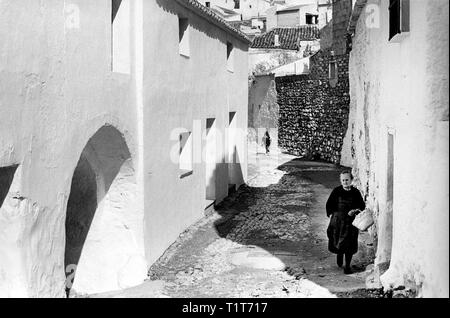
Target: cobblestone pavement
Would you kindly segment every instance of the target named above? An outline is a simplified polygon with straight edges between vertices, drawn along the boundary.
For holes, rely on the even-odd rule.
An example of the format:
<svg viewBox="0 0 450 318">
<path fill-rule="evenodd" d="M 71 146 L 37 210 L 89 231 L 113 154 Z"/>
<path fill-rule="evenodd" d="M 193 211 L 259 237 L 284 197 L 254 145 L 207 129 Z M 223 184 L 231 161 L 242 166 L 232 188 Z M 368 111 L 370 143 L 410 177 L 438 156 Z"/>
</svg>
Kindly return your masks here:
<svg viewBox="0 0 450 318">
<path fill-rule="evenodd" d="M 324 210 L 325 202 L 332 188 L 337 185 L 339 172 L 334 165 L 301 161 L 286 155 L 276 154 L 263 157 L 256 164 L 265 168 L 259 170 L 254 168 L 251 179 L 235 193 L 225 200 L 210 214 L 184 232 L 179 238 L 150 269 L 150 281 L 146 282 L 148 288 L 143 286 L 107 296 L 116 297 L 292 297 L 296 298 L 315 297 L 380 297 L 376 292 L 365 291 L 365 280 L 369 273 L 365 269 L 373 256 L 370 252 L 370 243 L 366 244 L 367 234 L 360 234 L 360 251 L 354 257 L 354 275 L 344 275 L 342 269 L 335 265 L 335 256 L 327 252 L 326 228 L 328 221 Z"/>
</svg>

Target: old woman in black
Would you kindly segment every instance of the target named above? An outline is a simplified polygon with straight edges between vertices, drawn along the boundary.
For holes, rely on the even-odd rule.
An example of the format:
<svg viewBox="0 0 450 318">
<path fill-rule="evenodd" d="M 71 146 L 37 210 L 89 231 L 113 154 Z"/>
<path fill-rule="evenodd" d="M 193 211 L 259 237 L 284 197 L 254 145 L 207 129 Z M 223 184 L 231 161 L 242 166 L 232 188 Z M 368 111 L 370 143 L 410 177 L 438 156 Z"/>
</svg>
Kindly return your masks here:
<svg viewBox="0 0 450 318">
<path fill-rule="evenodd" d="M 343 264 L 343 259 L 345 254 L 345 263 L 344 274 L 351 274 L 351 263 L 352 255 L 356 253 L 358 249 L 358 238 L 359 230 L 355 227 L 352 224 L 356 214 L 365 209 L 365 203 L 358 189 L 351 185 L 353 177 L 350 171 L 343 171 L 340 175 L 341 186 L 335 188 L 330 195 L 326 204 L 326 212 L 328 217 L 331 217 L 327 232 L 328 240 L 329 238 L 328 248 L 330 252 L 337 254 L 337 263 L 340 268 Z"/>
</svg>

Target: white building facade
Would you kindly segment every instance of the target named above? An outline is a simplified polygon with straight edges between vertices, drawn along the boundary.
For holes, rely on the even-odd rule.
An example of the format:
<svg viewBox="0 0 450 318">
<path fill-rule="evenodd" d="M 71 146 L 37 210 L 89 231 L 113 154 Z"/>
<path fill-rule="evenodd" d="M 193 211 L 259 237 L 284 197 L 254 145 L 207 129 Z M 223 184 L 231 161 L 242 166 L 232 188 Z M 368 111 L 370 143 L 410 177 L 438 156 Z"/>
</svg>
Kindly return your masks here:
<svg viewBox="0 0 450 318">
<path fill-rule="evenodd" d="M 230 188 L 238 188 L 246 179 L 246 136 L 239 133 L 247 126 L 247 53 L 249 41 L 243 34 L 231 28 L 219 17 L 193 0 L 159 1 L 127 0 L 63 1 L 30 1 L 25 9 L 20 1 L 2 1 L 0 5 L 0 196 L 0 297 L 63 297 L 69 289 L 85 294 L 130 287 L 143 281 L 149 268 L 185 228 L 202 217 L 206 206 L 224 200 Z"/>
<path fill-rule="evenodd" d="M 349 127 L 344 144 L 341 164 L 352 167 L 358 182 L 366 197 L 368 206 L 374 213 L 376 224 L 372 231 L 377 240 L 376 271 L 384 288 L 398 288 L 402 286 L 415 290 L 420 297 L 448 297 L 449 293 L 449 236 L 448 170 L 449 150 L 448 47 L 448 21 L 449 1 L 394 0 L 362 1 L 353 1 L 353 12 L 349 28 L 353 35 L 349 69 L 351 101 Z"/>
</svg>

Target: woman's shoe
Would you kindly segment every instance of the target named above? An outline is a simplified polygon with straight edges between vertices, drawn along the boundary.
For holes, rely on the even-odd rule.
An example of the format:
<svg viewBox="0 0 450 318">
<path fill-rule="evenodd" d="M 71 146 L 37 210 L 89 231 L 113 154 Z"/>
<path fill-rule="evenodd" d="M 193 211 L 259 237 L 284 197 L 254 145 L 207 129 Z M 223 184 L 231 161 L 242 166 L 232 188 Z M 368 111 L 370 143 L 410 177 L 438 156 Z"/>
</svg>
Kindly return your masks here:
<svg viewBox="0 0 450 318">
<path fill-rule="evenodd" d="M 344 270 L 344 274 L 349 275 L 347 274 L 352 274 L 353 272 L 351 268 L 349 267 L 345 267 Z"/>
</svg>

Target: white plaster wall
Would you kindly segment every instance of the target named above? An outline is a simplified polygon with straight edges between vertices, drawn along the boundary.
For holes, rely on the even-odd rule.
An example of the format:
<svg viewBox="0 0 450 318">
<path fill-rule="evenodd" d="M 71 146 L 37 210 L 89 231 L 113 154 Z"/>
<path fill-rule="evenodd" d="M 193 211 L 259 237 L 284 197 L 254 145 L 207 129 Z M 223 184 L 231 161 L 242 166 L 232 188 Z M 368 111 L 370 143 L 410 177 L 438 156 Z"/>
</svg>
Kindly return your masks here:
<svg viewBox="0 0 450 318">
<path fill-rule="evenodd" d="M 277 27 L 295 27 L 300 25 L 305 24 L 304 19 L 302 19 L 301 12 L 302 10 L 296 9 L 298 10 L 288 11 L 281 11 L 277 12 Z"/>
<path fill-rule="evenodd" d="M 69 193 L 72 175 L 82 150 L 91 136 L 105 123 L 113 124 L 127 136 L 127 143 L 134 154 L 134 119 L 135 113 L 130 100 L 130 77 L 117 77 L 110 72 L 111 62 L 110 3 L 100 1 L 28 1 L 1 1 L 0 6 L 0 86 L 2 90 L 0 97 L 0 165 L 8 165 L 14 163 L 20 164 L 20 175 L 16 175 L 17 191 L 21 196 L 20 206 L 10 213 L 18 230 L 10 234 L 13 226 L 11 219 L 2 219 L 0 227 L 4 239 L 11 240 L 10 249 L 5 253 L 14 258 L 14 264 L 0 263 L 5 280 L 0 281 L 0 293 L 5 296 L 64 296 L 64 286 L 65 210 Z M 7 286 L 11 283 L 20 285 L 12 289 Z M 14 200 L 11 195 L 8 200 Z"/>
<path fill-rule="evenodd" d="M 248 56 L 249 64 L 249 68 L 248 68 L 250 75 L 252 71 L 254 71 L 256 66 L 261 63 L 267 65 L 271 69 L 284 64 L 279 62 L 281 62 L 287 59 L 291 61 L 297 60 L 303 57 L 303 50 L 300 51 L 276 49 L 250 49 Z"/>
<path fill-rule="evenodd" d="M 302 5 L 313 4 L 317 5 L 318 1 L 316 0 L 285 0 L 286 5 L 289 6 Z"/>
<path fill-rule="evenodd" d="M 276 77 L 286 76 L 289 75 L 293 75 L 308 74 L 310 71 L 310 58 L 306 57 L 299 60 L 279 67 L 273 70 L 273 74 L 274 73 Z"/>
<path fill-rule="evenodd" d="M 299 11 L 300 15 L 300 25 L 306 25 L 306 14 L 314 14 L 319 15 L 318 7 L 317 2 L 314 3 L 309 5 L 305 5 L 301 7 Z"/>
<path fill-rule="evenodd" d="M 388 42 L 388 1 L 377 0 L 369 2 L 380 6 L 380 27 L 367 28 L 365 10 L 359 19 L 350 57 L 350 92 L 351 98 L 349 128 L 344 144 L 341 164 L 353 166 L 360 187 L 368 197 L 368 204 L 377 217 L 377 223 L 373 230 L 378 237 L 377 263 L 387 262 L 386 248 L 383 244 L 386 237 L 385 229 L 387 166 L 387 133 L 394 133 L 394 195 L 393 218 L 393 241 L 390 268 L 380 279 L 385 287 L 395 287 L 401 285 L 416 288 L 422 297 L 448 297 L 448 100 L 448 32 L 441 31 L 448 29 L 448 2 L 441 0 L 424 1 L 411 0 L 411 33 L 399 43 Z"/>
<path fill-rule="evenodd" d="M 228 142 L 226 129 L 228 126 L 229 112 L 236 112 L 236 127 L 241 130 L 247 127 L 247 113 L 248 93 L 247 80 L 248 46 L 220 29 L 215 27 L 173 2 L 161 1 L 151 1 L 144 4 L 144 15 L 154 17 L 144 21 L 144 71 L 144 92 L 144 106 L 145 172 L 144 177 L 146 197 L 145 201 L 146 221 L 146 252 L 149 263 L 155 261 L 186 227 L 203 216 L 206 194 L 206 166 L 204 160 L 200 160 L 201 153 L 196 152 L 196 145 L 206 143 L 203 138 L 206 118 L 214 118 L 218 134 L 217 147 L 216 183 L 215 188 L 217 204 L 228 195 Z M 177 163 L 171 161 L 170 156 L 176 145 L 176 140 L 170 140 L 175 128 L 187 129 L 193 133 L 194 155 L 193 174 L 180 179 L 180 173 Z M 189 19 L 190 53 L 189 59 L 178 54 L 178 20 L 177 13 Z M 239 187 L 247 177 L 245 135 L 237 138 L 237 151 L 241 164 L 233 178 Z M 227 71 L 227 41 L 234 45 L 234 72 Z"/>
<path fill-rule="evenodd" d="M 270 7 L 270 3 L 264 0 L 241 0 L 239 12 L 241 12 L 244 20 L 251 19 L 249 18 L 261 16 L 266 16 L 266 12 Z"/>
<path fill-rule="evenodd" d="M 0 210 L 0 296 L 23 297 L 64 297 L 65 212 L 73 173 L 81 153 L 90 138 L 105 124 L 114 126 L 123 135 L 137 169 L 138 205 L 145 207 L 145 252 L 148 265 L 155 261 L 183 230 L 202 215 L 205 191 L 205 178 L 202 163 L 195 167 L 193 176 L 179 180 L 177 166 L 169 162 L 169 152 L 173 143 L 169 140 L 170 132 L 174 127 L 192 127 L 194 120 L 216 117 L 220 127 L 226 126 L 230 109 L 240 113 L 238 126 L 244 127 L 247 122 L 247 45 L 192 14 L 198 26 L 192 33 L 191 59 L 187 61 L 178 55 L 177 16 L 159 5 L 168 1 L 130 1 L 131 26 L 130 75 L 111 72 L 111 1 L 7 0 L 0 3 L 0 166 L 19 164 L 11 190 Z M 226 70 L 226 39 L 236 44 L 235 72 L 229 75 Z M 227 181 L 218 181 L 216 189 L 219 201 L 227 195 Z M 225 165 L 218 170 L 218 180 L 227 180 Z M 245 163 L 245 143 L 239 150 Z M 243 179 L 246 179 L 246 166 L 242 165 Z M 144 51 L 135 50 L 142 43 Z M 139 20 L 145 20 L 139 29 Z"/>
<path fill-rule="evenodd" d="M 266 12 L 267 17 L 266 18 L 266 28 L 267 32 L 276 27 L 277 25 L 277 14 L 276 16 L 277 7 L 275 6 L 271 6 L 273 7 L 268 8 Z"/>
</svg>

